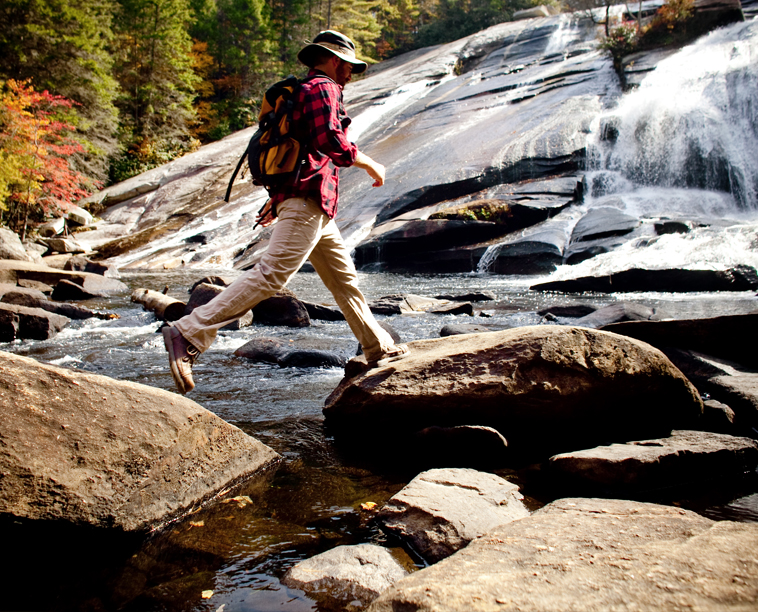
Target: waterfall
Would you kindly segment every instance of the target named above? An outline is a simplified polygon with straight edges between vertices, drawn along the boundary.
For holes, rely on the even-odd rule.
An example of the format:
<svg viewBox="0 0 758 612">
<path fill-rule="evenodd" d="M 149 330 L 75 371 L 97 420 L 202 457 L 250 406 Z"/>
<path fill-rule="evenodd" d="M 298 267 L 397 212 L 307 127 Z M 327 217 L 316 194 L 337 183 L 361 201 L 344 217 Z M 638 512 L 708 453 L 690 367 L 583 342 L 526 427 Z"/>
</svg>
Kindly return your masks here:
<svg viewBox="0 0 758 612">
<path fill-rule="evenodd" d="M 590 148 L 593 170 L 600 171 L 594 178 L 592 195 L 600 195 L 627 190 L 630 182 L 635 189 L 644 186 L 698 189 L 732 194 L 735 209 L 745 211 L 758 210 L 758 23 L 754 20 L 718 30 L 660 62 L 635 91 L 623 97 L 617 108 L 599 119 Z"/>
<path fill-rule="evenodd" d="M 500 252 L 502 246 L 501 244 L 489 245 L 477 264 L 476 270 L 476 274 L 486 274 L 490 269 Z"/>
</svg>

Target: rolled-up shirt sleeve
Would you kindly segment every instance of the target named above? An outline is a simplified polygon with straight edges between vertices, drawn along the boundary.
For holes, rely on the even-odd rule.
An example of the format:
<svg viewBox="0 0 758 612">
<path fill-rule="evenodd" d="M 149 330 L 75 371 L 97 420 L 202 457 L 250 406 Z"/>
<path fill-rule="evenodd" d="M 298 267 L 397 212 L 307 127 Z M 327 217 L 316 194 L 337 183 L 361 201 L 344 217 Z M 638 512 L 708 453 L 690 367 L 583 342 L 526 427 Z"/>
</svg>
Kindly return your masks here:
<svg viewBox="0 0 758 612">
<path fill-rule="evenodd" d="M 321 153 L 329 157 L 336 167 L 346 167 L 354 164 L 358 151 L 357 146 L 348 140 L 343 123 L 349 123 L 342 102 L 342 93 L 336 83 L 323 81 L 316 87 L 311 88 L 305 99 L 304 114 L 308 126 L 312 129 L 311 136 L 311 146 Z"/>
</svg>

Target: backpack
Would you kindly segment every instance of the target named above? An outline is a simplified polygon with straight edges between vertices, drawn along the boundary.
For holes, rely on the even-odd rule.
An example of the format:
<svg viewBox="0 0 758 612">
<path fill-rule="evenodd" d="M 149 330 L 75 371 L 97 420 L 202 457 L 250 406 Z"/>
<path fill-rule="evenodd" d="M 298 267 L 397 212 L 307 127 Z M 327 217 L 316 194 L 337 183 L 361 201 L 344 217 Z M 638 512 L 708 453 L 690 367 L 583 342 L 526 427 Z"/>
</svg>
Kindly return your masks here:
<svg viewBox="0 0 758 612">
<path fill-rule="evenodd" d="M 266 91 L 259 115 L 259 126 L 238 163 L 230 180 L 224 200 L 228 203 L 234 181 L 243 163 L 247 158 L 254 184 L 264 186 L 269 192 L 272 187 L 296 182 L 305 158 L 305 148 L 292 130 L 292 118 L 300 86 L 317 75 L 311 75 L 301 80 L 292 75 L 287 78 L 274 84 Z"/>
</svg>

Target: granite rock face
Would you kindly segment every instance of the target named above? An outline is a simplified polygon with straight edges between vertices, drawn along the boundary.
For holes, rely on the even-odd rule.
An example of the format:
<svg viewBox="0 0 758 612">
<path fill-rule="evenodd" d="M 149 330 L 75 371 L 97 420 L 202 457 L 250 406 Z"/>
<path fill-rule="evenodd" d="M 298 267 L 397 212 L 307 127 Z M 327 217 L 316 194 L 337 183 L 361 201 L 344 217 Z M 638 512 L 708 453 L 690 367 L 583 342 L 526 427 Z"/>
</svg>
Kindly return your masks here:
<svg viewBox="0 0 758 612">
<path fill-rule="evenodd" d="M 190 400 L 157 388 L 43 364 L 25 357 L 0 352 L 0 407 L 4 415 L 0 429 L 0 514 L 27 519 L 59 521 L 129 532 L 147 532 L 184 514 L 232 485 L 250 479 L 278 461 L 277 453 Z"/>
</svg>

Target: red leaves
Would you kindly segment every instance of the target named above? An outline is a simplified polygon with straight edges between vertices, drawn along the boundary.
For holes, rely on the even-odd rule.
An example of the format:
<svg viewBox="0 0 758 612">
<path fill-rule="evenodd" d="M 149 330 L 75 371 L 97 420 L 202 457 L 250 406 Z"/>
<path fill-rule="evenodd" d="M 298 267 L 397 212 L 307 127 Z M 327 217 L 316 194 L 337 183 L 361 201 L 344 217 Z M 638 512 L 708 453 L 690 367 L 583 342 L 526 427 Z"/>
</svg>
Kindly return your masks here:
<svg viewBox="0 0 758 612">
<path fill-rule="evenodd" d="M 72 108 L 75 103 L 61 96 L 51 94 L 46 90 L 41 92 L 35 91 L 28 81 L 18 81 L 10 79 L 0 94 L 0 157 L 6 165 L 6 169 L 0 173 L 0 200 L 4 209 L 10 211 L 9 220 L 24 235 L 30 211 L 36 210 L 42 213 L 42 217 L 56 209 L 66 210 L 76 201 L 89 194 L 86 188 L 88 179 L 72 169 L 69 163 L 70 156 L 83 150 L 82 145 L 72 137 L 75 127 L 61 119 L 62 111 Z"/>
</svg>

